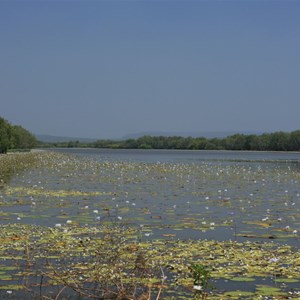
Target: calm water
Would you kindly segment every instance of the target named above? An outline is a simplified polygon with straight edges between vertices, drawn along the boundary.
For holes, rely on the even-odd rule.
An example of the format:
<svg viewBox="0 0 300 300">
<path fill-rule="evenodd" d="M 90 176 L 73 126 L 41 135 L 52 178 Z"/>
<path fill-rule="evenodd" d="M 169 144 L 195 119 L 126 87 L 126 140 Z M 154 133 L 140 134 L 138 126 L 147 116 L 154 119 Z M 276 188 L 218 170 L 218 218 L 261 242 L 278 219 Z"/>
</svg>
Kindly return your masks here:
<svg viewBox="0 0 300 300">
<path fill-rule="evenodd" d="M 154 163 L 159 162 L 188 163 L 196 163 L 200 161 L 261 161 L 270 162 L 274 161 L 283 162 L 296 162 L 300 163 L 300 152 L 269 152 L 247 151 L 225 151 L 195 150 L 147 150 L 129 149 L 131 150 L 123 149 L 56 149 L 58 148 L 50 150 L 66 153 L 70 153 L 82 156 L 86 156 L 101 160 L 102 161 L 125 161 L 148 162 Z"/>
<path fill-rule="evenodd" d="M 51 165 L 32 169 L 17 175 L 10 182 L 7 189 L 0 190 L 2 203 L 0 214 L 2 224 L 9 223 L 31 224 L 54 227 L 58 224 L 66 226 L 70 221 L 74 224 L 91 226 L 112 223 L 139 228 L 141 240 L 160 239 L 202 239 L 247 241 L 273 241 L 300 247 L 300 153 L 264 152 L 151 150 L 68 149 L 52 149 L 52 151 L 69 155 L 61 157 Z M 245 283 L 227 283 L 220 283 L 219 289 L 230 288 L 230 284 L 234 285 L 233 289 L 246 289 Z M 254 285 L 249 282 L 249 289 L 254 289 Z"/>
<path fill-rule="evenodd" d="M 169 235 L 178 238 L 229 240 L 264 239 L 274 238 L 278 241 L 298 245 L 300 228 L 300 153 L 216 151 L 139 150 L 76 149 L 51 149 L 53 151 L 71 154 L 72 159 L 64 164 L 58 163 L 56 169 L 36 169 L 16 177 L 11 181 L 12 193 L 0 196 L 7 202 L 2 208 L 2 223 L 17 222 L 48 226 L 54 226 L 58 223 L 64 223 L 68 220 L 81 224 L 94 225 L 100 223 L 115 222 L 140 227 L 145 239 L 158 238 Z M 79 191 L 83 193 L 77 195 L 68 191 Z M 104 193 L 98 196 L 95 192 Z"/>
<path fill-rule="evenodd" d="M 298 245 L 300 228 L 299 218 L 300 214 L 300 153 L 270 152 L 206 151 L 150 150 L 73 149 L 72 149 L 54 149 L 54 151 L 75 155 L 79 160 L 86 159 L 92 162 L 103 164 L 100 172 L 87 168 L 65 179 L 61 173 L 47 174 L 38 174 L 44 189 L 77 189 L 87 191 L 100 190 L 117 196 L 85 197 L 84 201 L 79 197 L 67 197 L 64 201 L 64 210 L 50 203 L 48 209 L 40 212 L 40 218 L 25 218 L 30 222 L 39 222 L 48 226 L 53 226 L 55 222 L 61 222 L 63 212 L 66 218 L 75 219 L 79 222 L 93 224 L 96 219 L 92 212 L 98 210 L 98 222 L 107 222 L 114 220 L 130 225 L 146 227 L 145 238 L 160 238 L 165 235 L 173 235 L 177 238 L 208 239 L 228 240 L 233 239 L 243 241 L 247 239 L 257 240 L 273 238 L 280 242 Z M 102 212 L 109 209 L 109 215 Z M 90 207 L 86 212 L 82 207 Z M 25 207 L 20 206 L 19 209 L 24 211 Z M 50 215 L 51 219 L 42 216 Z M 33 209 L 27 205 L 27 210 Z"/>
</svg>

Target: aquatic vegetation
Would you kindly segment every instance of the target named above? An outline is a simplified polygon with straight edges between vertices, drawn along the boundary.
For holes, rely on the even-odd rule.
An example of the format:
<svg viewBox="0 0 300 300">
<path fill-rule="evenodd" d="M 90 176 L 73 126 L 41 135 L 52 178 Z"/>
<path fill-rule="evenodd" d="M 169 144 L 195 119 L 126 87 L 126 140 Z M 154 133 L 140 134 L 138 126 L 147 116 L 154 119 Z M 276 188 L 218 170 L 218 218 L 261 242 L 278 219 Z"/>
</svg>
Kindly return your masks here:
<svg viewBox="0 0 300 300">
<path fill-rule="evenodd" d="M 107 195 L 111 195 L 114 193 L 110 192 L 104 192 L 102 193 L 98 191 L 91 192 L 87 192 L 74 190 L 54 190 L 56 191 L 50 190 L 46 190 L 42 188 L 35 187 L 35 188 L 16 187 L 14 188 L 6 188 L 6 192 L 5 190 L 6 195 L 25 196 L 32 196 L 53 197 L 60 197 L 60 198 L 64 197 L 73 196 L 73 197 L 78 196 L 82 197 L 93 196 Z"/>
<path fill-rule="evenodd" d="M 23 153 L 18 153 L 6 155 L 0 155 L 0 188 L 4 186 L 4 185 L 12 176 L 29 168 L 35 166 L 38 160 L 37 155 L 38 157 L 37 153 L 25 153 L 21 152 Z"/>
<path fill-rule="evenodd" d="M 195 291 L 195 296 L 199 295 L 202 299 L 206 299 L 208 295 L 207 291 L 205 290 L 207 289 L 209 285 L 210 275 L 209 271 L 203 265 L 199 264 L 192 264 L 191 269 L 194 287 L 193 285 L 193 289 L 197 291 Z"/>
<path fill-rule="evenodd" d="M 220 299 L 220 295 L 226 299 L 254 299 L 260 295 L 275 297 L 292 295 L 298 291 L 296 287 L 300 279 L 300 254 L 297 247 L 299 240 L 300 192 L 299 187 L 300 173 L 287 165 L 256 162 L 222 162 L 200 161 L 196 163 L 145 163 L 125 161 L 110 161 L 49 152 L 28 153 L 30 162 L 22 172 L 16 172 L 0 191 L 0 218 L 1 222 L 0 243 L 0 284 L 16 295 L 21 284 L 27 291 L 50 297 L 54 287 L 58 298 L 72 292 L 91 298 L 97 293 L 107 298 L 125 296 L 135 300 L 140 297 L 165 298 L 192 298 L 195 291 L 194 286 L 207 287 L 205 282 L 211 281 L 215 289 L 203 294 L 212 299 Z M 247 283 L 251 288 L 243 290 L 240 285 Z M 275 291 L 266 286 L 280 289 Z"/>
<path fill-rule="evenodd" d="M 195 285 L 203 287 L 203 292 L 208 286 L 208 282 L 211 278 L 216 284 L 219 279 L 224 279 L 236 281 L 240 278 L 245 281 L 258 278 L 278 278 L 295 279 L 290 282 L 297 282 L 300 277 L 300 252 L 292 247 L 286 245 L 282 246 L 271 243 L 254 243 L 222 242 L 203 240 L 199 241 L 185 240 L 154 240 L 138 242 L 136 229 L 128 227 L 113 226 L 84 227 L 76 226 L 70 227 L 66 225 L 52 228 L 14 224 L 1 226 L 0 241 L 1 239 L 0 255 L 1 261 L 11 262 L 12 268 L 2 268 L 1 281 L 20 277 L 20 272 L 27 283 L 26 289 L 36 293 L 36 277 L 43 277 L 42 287 L 48 285 L 71 288 L 78 293 L 90 297 L 101 292 L 105 298 L 110 294 L 118 295 L 125 293 L 131 297 L 137 297 L 143 294 L 158 294 L 161 288 L 161 295 L 170 295 L 177 290 L 191 291 Z M 265 294 L 276 291 L 257 285 L 257 293 Z M 217 290 L 213 292 L 200 294 L 207 296 L 221 293 Z M 276 294 L 287 294 L 283 290 L 277 288 Z M 270 262 L 274 256 L 279 259 L 275 262 Z"/>
</svg>

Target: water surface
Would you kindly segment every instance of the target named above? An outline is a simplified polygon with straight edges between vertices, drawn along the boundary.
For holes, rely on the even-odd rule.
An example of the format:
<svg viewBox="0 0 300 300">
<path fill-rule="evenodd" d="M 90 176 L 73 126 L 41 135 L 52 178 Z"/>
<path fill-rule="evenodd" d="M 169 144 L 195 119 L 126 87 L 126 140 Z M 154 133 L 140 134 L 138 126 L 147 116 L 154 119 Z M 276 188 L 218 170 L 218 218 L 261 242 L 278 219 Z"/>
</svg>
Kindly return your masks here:
<svg viewBox="0 0 300 300">
<path fill-rule="evenodd" d="M 52 169 L 44 168 L 35 169 L 15 177 L 11 182 L 11 192 L 4 195 L 7 205 L 2 208 L 2 223 L 15 221 L 39 225 L 54 226 L 59 223 L 72 222 L 90 225 L 113 222 L 139 227 L 145 239 L 167 237 L 186 239 L 248 240 L 275 239 L 280 242 L 298 245 L 298 232 L 300 232 L 299 213 L 300 206 L 299 169 L 300 153 L 268 152 L 152 150 L 70 149 L 55 149 L 54 151 L 71 155 L 67 160 L 56 163 Z"/>
</svg>

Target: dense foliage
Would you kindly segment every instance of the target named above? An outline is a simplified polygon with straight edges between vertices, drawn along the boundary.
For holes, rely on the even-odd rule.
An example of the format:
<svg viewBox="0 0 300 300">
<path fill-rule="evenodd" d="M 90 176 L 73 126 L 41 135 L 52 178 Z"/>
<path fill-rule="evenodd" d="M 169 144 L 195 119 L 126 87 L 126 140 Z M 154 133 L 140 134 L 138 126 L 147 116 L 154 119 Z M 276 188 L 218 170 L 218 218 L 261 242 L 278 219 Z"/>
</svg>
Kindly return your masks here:
<svg viewBox="0 0 300 300">
<path fill-rule="evenodd" d="M 72 141 L 64 143 L 55 143 L 50 146 L 65 147 L 81 147 L 104 148 L 129 149 L 175 149 L 198 150 L 232 150 L 265 151 L 300 151 L 300 129 L 289 133 L 285 132 L 281 132 L 267 133 L 259 135 L 253 135 L 237 134 L 222 138 L 212 138 L 196 137 L 198 138 L 175 136 L 145 136 L 135 139 L 130 139 L 118 141 L 110 140 L 101 140 L 91 143 L 81 143 L 78 141 Z"/>
<path fill-rule="evenodd" d="M 36 146 L 36 140 L 35 136 L 21 126 L 17 125 L 12 125 L 7 121 L 1 117 L 0 118 L 0 153 L 5 153 L 10 149 L 30 149 Z"/>
</svg>

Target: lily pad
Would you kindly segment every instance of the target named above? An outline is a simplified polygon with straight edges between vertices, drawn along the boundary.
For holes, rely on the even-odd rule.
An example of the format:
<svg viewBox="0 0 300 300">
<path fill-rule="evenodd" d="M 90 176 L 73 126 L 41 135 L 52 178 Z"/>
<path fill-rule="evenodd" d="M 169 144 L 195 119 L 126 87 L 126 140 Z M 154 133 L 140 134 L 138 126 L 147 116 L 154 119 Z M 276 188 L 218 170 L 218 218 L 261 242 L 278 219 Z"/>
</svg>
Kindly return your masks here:
<svg viewBox="0 0 300 300">
<path fill-rule="evenodd" d="M 255 281 L 255 278 L 251 277 L 244 277 L 240 276 L 242 277 L 234 277 L 229 279 L 233 281 L 246 282 L 251 282 Z"/>
<path fill-rule="evenodd" d="M 253 297 L 256 295 L 253 292 L 237 290 L 233 291 L 229 291 L 224 293 L 223 295 L 227 297 L 230 297 L 232 299 L 243 299 L 245 297 Z"/>
<path fill-rule="evenodd" d="M 20 285 L 0 285 L 0 290 L 20 290 L 24 289 L 24 286 Z"/>
<path fill-rule="evenodd" d="M 257 285 L 256 288 L 257 293 L 262 296 L 282 296 L 287 294 L 283 292 L 282 293 L 281 289 L 273 286 L 265 285 Z"/>
<path fill-rule="evenodd" d="M 279 283 L 279 282 L 282 283 L 295 283 L 299 282 L 299 279 L 289 278 L 276 278 L 276 279 L 275 281 Z"/>
</svg>

